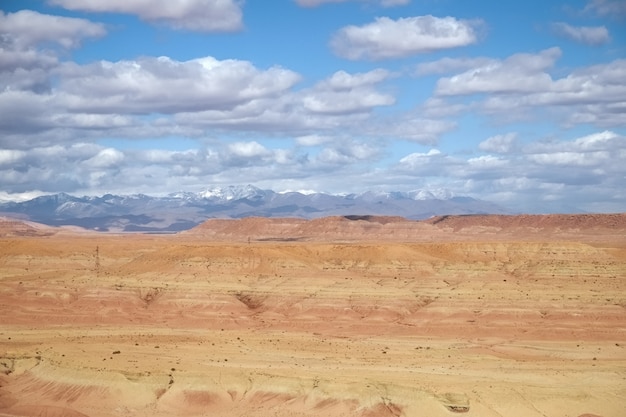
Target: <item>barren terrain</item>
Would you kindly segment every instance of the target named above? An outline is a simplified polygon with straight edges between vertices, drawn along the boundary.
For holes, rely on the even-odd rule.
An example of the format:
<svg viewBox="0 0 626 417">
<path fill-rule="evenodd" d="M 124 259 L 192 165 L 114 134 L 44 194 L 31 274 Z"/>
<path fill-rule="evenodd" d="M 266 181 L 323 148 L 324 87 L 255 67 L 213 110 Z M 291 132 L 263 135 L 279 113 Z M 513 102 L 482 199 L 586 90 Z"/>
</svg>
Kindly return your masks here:
<svg viewBox="0 0 626 417">
<path fill-rule="evenodd" d="M 178 235 L 104 234 L 0 219 L 0 416 L 267 416 L 294 417 L 387 416 L 622 417 L 626 408 L 626 214 L 573 216 L 446 216 L 419 223 L 398 218 L 355 216 L 311 220 L 273 219 L 214 220 Z"/>
</svg>

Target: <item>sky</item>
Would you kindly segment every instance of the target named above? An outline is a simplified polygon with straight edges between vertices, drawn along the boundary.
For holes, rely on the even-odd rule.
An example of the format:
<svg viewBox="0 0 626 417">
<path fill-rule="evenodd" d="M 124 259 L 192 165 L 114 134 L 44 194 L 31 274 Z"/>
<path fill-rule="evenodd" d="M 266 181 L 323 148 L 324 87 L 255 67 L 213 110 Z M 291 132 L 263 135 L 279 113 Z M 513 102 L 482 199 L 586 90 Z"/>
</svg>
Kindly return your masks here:
<svg viewBox="0 0 626 417">
<path fill-rule="evenodd" d="M 626 0 L 246 0 L 3 0 L 0 4 L 0 199 L 17 201 L 62 191 L 73 195 L 134 194 L 163 195 L 180 191 L 198 192 L 215 187 L 247 184 L 276 191 L 343 193 L 425 190 L 478 198 L 529 213 L 626 211 Z"/>
</svg>

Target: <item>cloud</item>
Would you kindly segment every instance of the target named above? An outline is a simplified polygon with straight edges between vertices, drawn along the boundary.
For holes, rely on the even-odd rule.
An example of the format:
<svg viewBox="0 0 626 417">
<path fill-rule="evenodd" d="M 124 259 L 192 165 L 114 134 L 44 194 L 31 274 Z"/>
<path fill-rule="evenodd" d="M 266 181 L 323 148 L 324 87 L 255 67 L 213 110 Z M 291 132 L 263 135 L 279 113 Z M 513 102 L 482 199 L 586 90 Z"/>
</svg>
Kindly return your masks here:
<svg viewBox="0 0 626 417">
<path fill-rule="evenodd" d="M 26 152 L 22 150 L 6 149 L 0 149 L 0 167 L 9 167 L 19 163 L 27 156 Z"/>
<path fill-rule="evenodd" d="M 348 113 L 369 112 L 374 107 L 391 105 L 395 103 L 395 99 L 392 95 L 379 92 L 373 86 L 385 80 L 390 74 L 385 70 L 378 69 L 363 73 L 350 74 L 344 71 L 335 72 L 332 76 L 320 82 L 313 88 L 303 93 L 302 102 L 305 109 L 313 113 L 342 114 Z"/>
<path fill-rule="evenodd" d="M 444 182 L 458 194 L 480 195 L 490 200 L 521 211 L 540 212 L 582 210 L 597 211 L 622 211 L 626 200 L 626 193 L 616 193 L 626 176 L 626 137 L 611 131 L 604 131 L 571 140 L 561 139 L 537 142 L 522 146 L 516 143 L 514 134 L 497 135 L 484 141 L 480 146 L 481 150 L 501 154 L 465 157 L 461 155 L 453 156 L 434 150 L 424 153 L 413 153 L 401 158 L 388 175 L 403 176 L 406 182 L 413 178 L 421 181 Z M 516 152 L 510 152 L 509 146 L 516 146 Z"/>
<path fill-rule="evenodd" d="M 346 59 L 355 60 L 363 59 L 376 60 L 398 58 L 445 49 L 469 45 L 475 43 L 477 39 L 475 28 L 481 22 L 460 20 L 453 17 L 440 18 L 428 15 L 393 20 L 387 17 L 379 17 L 374 22 L 361 26 L 346 26 L 334 34 L 331 40 L 330 45 L 335 54 Z"/>
<path fill-rule="evenodd" d="M 50 4 L 63 7 L 69 10 L 76 10 L 99 13 L 104 12 L 130 14 L 137 15 L 140 19 L 154 23 L 162 23 L 174 28 L 203 32 L 210 32 L 237 31 L 243 28 L 241 2 L 234 0 L 109 0 L 105 1 L 95 0 L 47 0 Z"/>
<path fill-rule="evenodd" d="M 576 27 L 562 22 L 552 23 L 552 30 L 558 35 L 583 44 L 592 45 L 599 45 L 607 43 L 611 40 L 609 33 L 606 27 L 602 26 L 594 27 L 582 26 L 584 27 Z"/>
<path fill-rule="evenodd" d="M 40 146 L 46 144 L 47 139 L 62 129 L 71 137 L 70 129 L 91 129 L 90 134 L 104 134 L 158 137 L 169 134 L 197 134 L 192 126 L 178 126 L 168 115 L 186 113 L 196 114 L 210 109 L 237 120 L 238 108 L 264 99 L 272 101 L 281 100 L 300 79 L 300 74 L 278 67 L 259 69 L 248 61 L 232 60 L 220 60 L 210 57 L 179 61 L 166 57 L 145 57 L 135 60 L 111 62 L 103 61 L 82 65 L 71 62 L 58 63 L 41 61 L 39 68 L 0 72 L 0 117 L 0 142 L 16 141 L 11 135 L 43 133 L 34 138 Z M 154 114 L 162 114 L 161 118 L 141 119 Z M 55 89 L 49 88 L 54 77 Z M 85 138 L 86 132 L 75 133 Z"/>
<path fill-rule="evenodd" d="M 128 112 L 137 114 L 162 113 L 166 114 L 187 111 L 200 111 L 210 109 L 228 109 L 250 100 L 271 96 L 283 92 L 291 87 L 300 80 L 300 76 L 292 71 L 277 67 L 261 70 L 248 61 L 232 60 L 218 60 L 210 56 L 186 61 L 179 61 L 166 57 L 146 57 L 135 60 L 114 62 L 102 61 L 86 65 L 70 63 L 63 64 L 56 73 L 61 76 L 59 86 L 60 96 L 70 111 L 97 112 Z"/>
<path fill-rule="evenodd" d="M 505 154 L 510 152 L 516 148 L 517 134 L 515 133 L 508 133 L 501 135 L 496 135 L 489 138 L 479 144 L 479 149 L 484 151 L 497 153 L 500 154 Z"/>
<path fill-rule="evenodd" d="M 368 72 L 351 74 L 344 71 L 339 71 L 308 88 L 286 91 L 280 95 L 251 100 L 230 109 L 180 113 L 176 117 L 177 122 L 181 124 L 202 126 L 243 131 L 265 132 L 301 136 L 315 133 L 320 134 L 326 130 L 342 129 L 359 130 L 362 124 L 367 122 L 370 113 L 377 107 L 390 105 L 396 101 L 393 95 L 379 91 L 378 85 L 388 77 L 388 72 L 381 70 L 373 70 Z"/>
<path fill-rule="evenodd" d="M 80 46 L 82 39 L 100 37 L 106 35 L 106 30 L 102 24 L 94 23 L 84 19 L 49 15 L 29 10 L 21 10 L 17 12 L 5 14 L 0 10 L 0 33 L 3 43 L 3 50 L 7 42 L 11 50 L 29 48 L 41 43 L 50 44 L 56 44 L 66 49 L 75 48 Z"/>
<path fill-rule="evenodd" d="M 332 3 L 339 3 L 351 1 L 364 1 L 376 3 L 383 7 L 393 7 L 398 6 L 405 5 L 409 4 L 411 0 L 294 0 L 297 4 L 303 7 L 315 7 L 319 6 L 323 4 Z"/>
<path fill-rule="evenodd" d="M 315 134 L 310 135 L 300 136 L 295 139 L 297 144 L 301 146 L 317 146 L 333 141 L 333 136 L 327 136 Z"/>
<path fill-rule="evenodd" d="M 411 183 L 415 189 L 424 184 L 446 184 L 446 188 L 457 194 L 479 196 L 522 211 L 555 211 L 575 208 L 579 210 L 610 211 L 626 205 L 626 193 L 616 193 L 626 175 L 626 136 L 607 130 L 572 139 L 552 139 L 523 145 L 515 140 L 515 134 L 505 133 L 488 139 L 479 147 L 488 154 L 447 154 L 437 149 L 405 155 L 390 167 L 372 169 L 372 163 L 381 160 L 385 152 L 382 142 L 358 141 L 345 136 L 303 139 L 305 143 L 323 148 L 316 153 L 303 154 L 286 141 L 283 147 L 270 149 L 260 141 L 217 141 L 211 147 L 176 151 L 157 149 L 120 150 L 89 143 L 79 143 L 38 147 L 27 150 L 3 149 L 0 153 L 0 175 L 3 179 L 3 192 L 20 193 L 36 190 L 44 192 L 103 193 L 110 191 L 132 193 L 142 189 L 174 190 L 203 188 L 208 184 L 246 183 L 253 177 L 258 184 L 280 184 L 321 189 L 337 187 L 336 178 L 341 175 L 345 184 L 363 184 L 362 180 L 374 186 L 393 190 L 396 182 L 404 188 Z"/>
<path fill-rule="evenodd" d="M 492 116 L 497 116 L 503 121 L 522 120 L 537 117 L 549 117 L 553 120 L 559 120 L 565 127 L 588 123 L 604 128 L 623 125 L 626 121 L 626 87 L 622 80 L 626 75 L 626 60 L 615 60 L 608 63 L 578 68 L 560 78 L 554 79 L 550 72 L 562 52 L 557 48 L 551 48 L 536 54 L 516 54 L 504 59 L 474 68 L 453 76 L 440 78 L 436 84 L 435 97 L 439 99 L 462 96 L 474 96 L 478 100 L 472 103 L 472 107 Z"/>
<path fill-rule="evenodd" d="M 394 97 L 388 94 L 383 94 L 371 89 L 360 89 L 347 92 L 343 91 L 324 90 L 314 90 L 307 94 L 302 99 L 302 103 L 305 110 L 312 113 L 321 114 L 351 114 L 363 112 L 369 112 L 375 107 L 392 105 L 395 101 Z"/>
<path fill-rule="evenodd" d="M 17 12 L 5 14 L 0 10 L 0 92 L 5 91 L 27 90 L 38 92 L 44 92 L 51 89 L 50 71 L 56 67 L 59 62 L 58 55 L 70 49 L 78 47 L 84 39 L 104 36 L 106 31 L 103 25 L 82 19 L 48 15 L 29 10 L 22 10 Z"/>
<path fill-rule="evenodd" d="M 556 61 L 561 55 L 561 50 L 557 48 L 551 48 L 536 54 L 516 54 L 502 61 L 492 61 L 448 78 L 441 78 L 436 85 L 436 94 L 441 96 L 474 94 L 481 93 L 515 93 L 541 91 L 550 86 L 552 79 L 545 71 L 553 66 Z"/>
<path fill-rule="evenodd" d="M 350 74 L 342 70 L 336 72 L 326 80 L 320 84 L 326 86 L 335 91 L 355 89 L 356 88 L 370 86 L 381 82 L 388 78 L 390 75 L 389 71 L 382 69 L 377 69 L 364 73 Z"/>
<path fill-rule="evenodd" d="M 622 16 L 626 15 L 626 2 L 622 0 L 590 0 L 587 4 L 584 9 L 585 12 L 591 12 L 601 16 Z"/>
<path fill-rule="evenodd" d="M 367 162 L 377 160 L 381 155 L 381 149 L 373 143 L 362 142 L 350 139 L 338 139 L 333 144 L 324 148 L 314 157 L 309 165 L 313 169 L 322 170 L 330 168 L 341 170 L 346 167 L 357 165 L 363 162 Z"/>
<path fill-rule="evenodd" d="M 124 154 L 118 150 L 111 148 L 107 148 L 101 150 L 95 155 L 84 162 L 87 165 L 92 168 L 107 168 L 115 166 L 122 162 L 124 158 Z"/>
<path fill-rule="evenodd" d="M 270 152 L 262 145 L 255 141 L 249 142 L 238 142 L 227 145 L 231 155 L 239 157 L 248 158 L 254 158 L 267 156 Z"/>
</svg>

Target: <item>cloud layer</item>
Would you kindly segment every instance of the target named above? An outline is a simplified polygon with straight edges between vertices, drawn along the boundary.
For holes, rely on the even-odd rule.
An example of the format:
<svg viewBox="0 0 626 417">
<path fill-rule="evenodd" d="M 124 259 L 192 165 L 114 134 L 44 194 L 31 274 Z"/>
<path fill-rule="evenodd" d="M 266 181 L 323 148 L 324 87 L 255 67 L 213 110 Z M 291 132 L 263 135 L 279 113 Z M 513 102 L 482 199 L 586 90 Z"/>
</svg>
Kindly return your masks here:
<svg viewBox="0 0 626 417">
<path fill-rule="evenodd" d="M 87 19 L 88 13 L 133 14 L 165 31 L 164 44 L 189 32 L 244 31 L 220 36 L 247 36 L 243 27 L 244 2 L 220 0 L 193 0 L 172 2 L 110 1 L 52 0 L 48 3 L 74 13 L 73 18 L 34 11 L 0 12 L 0 194 L 18 196 L 61 191 L 86 194 L 197 190 L 209 185 L 252 184 L 277 190 L 302 189 L 335 192 L 358 192 L 370 189 L 402 190 L 435 188 L 491 200 L 526 211 L 623 211 L 626 204 L 623 184 L 626 179 L 626 59 L 621 58 L 610 23 L 597 24 L 598 16 L 620 17 L 620 2 L 591 0 L 577 16 L 592 16 L 592 26 L 550 21 L 541 47 L 495 53 L 481 48 L 487 20 L 423 15 L 363 18 L 359 24 L 338 24 L 318 39 L 330 67 L 305 54 L 301 65 L 284 66 L 281 62 L 203 48 L 189 57 L 164 48 L 162 55 L 141 55 L 104 59 L 74 59 L 77 53 L 121 28 Z M 357 9 L 375 9 L 376 13 L 405 10 L 409 0 L 363 1 Z M 296 12 L 316 14 L 343 0 L 294 0 Z M 571 60 L 572 49 L 586 55 Z"/>
</svg>

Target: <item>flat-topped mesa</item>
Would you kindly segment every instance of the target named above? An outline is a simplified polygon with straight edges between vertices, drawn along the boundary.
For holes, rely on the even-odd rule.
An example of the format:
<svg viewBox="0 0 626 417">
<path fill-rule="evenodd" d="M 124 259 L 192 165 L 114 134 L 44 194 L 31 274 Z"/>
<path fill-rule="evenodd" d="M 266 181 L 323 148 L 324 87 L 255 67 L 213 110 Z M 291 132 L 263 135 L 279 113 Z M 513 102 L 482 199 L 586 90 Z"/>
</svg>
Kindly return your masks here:
<svg viewBox="0 0 626 417">
<path fill-rule="evenodd" d="M 298 218 L 267 218 L 255 217 L 239 219 L 211 219 L 184 234 L 204 236 L 219 239 L 266 241 L 333 240 L 395 240 L 399 238 L 409 238 L 411 233 L 422 228 L 433 229 L 432 226 L 400 217 L 391 216 L 348 215 L 350 216 L 335 216 L 325 217 L 309 220 Z"/>
<path fill-rule="evenodd" d="M 184 234 L 221 240 L 250 241 L 418 241 L 461 239 L 479 236 L 488 239 L 526 238 L 532 240 L 541 240 L 549 236 L 567 240 L 574 235 L 595 236 L 611 236 L 616 239 L 626 235 L 626 212 L 617 214 L 587 214 L 567 215 L 561 214 L 539 215 L 452 215 L 438 216 L 422 221 L 411 220 L 397 216 L 353 215 L 323 217 L 310 220 L 299 218 L 273 218 L 253 217 L 238 219 L 210 219 Z"/>
<path fill-rule="evenodd" d="M 613 214 L 548 214 L 530 215 L 526 214 L 516 215 L 451 215 L 435 216 L 423 221 L 429 224 L 460 230 L 472 227 L 495 227 L 503 229 L 523 228 L 553 231 L 558 230 L 562 231 L 569 230 L 586 231 L 602 229 L 615 230 L 626 230 L 626 213 L 615 213 Z"/>
</svg>

